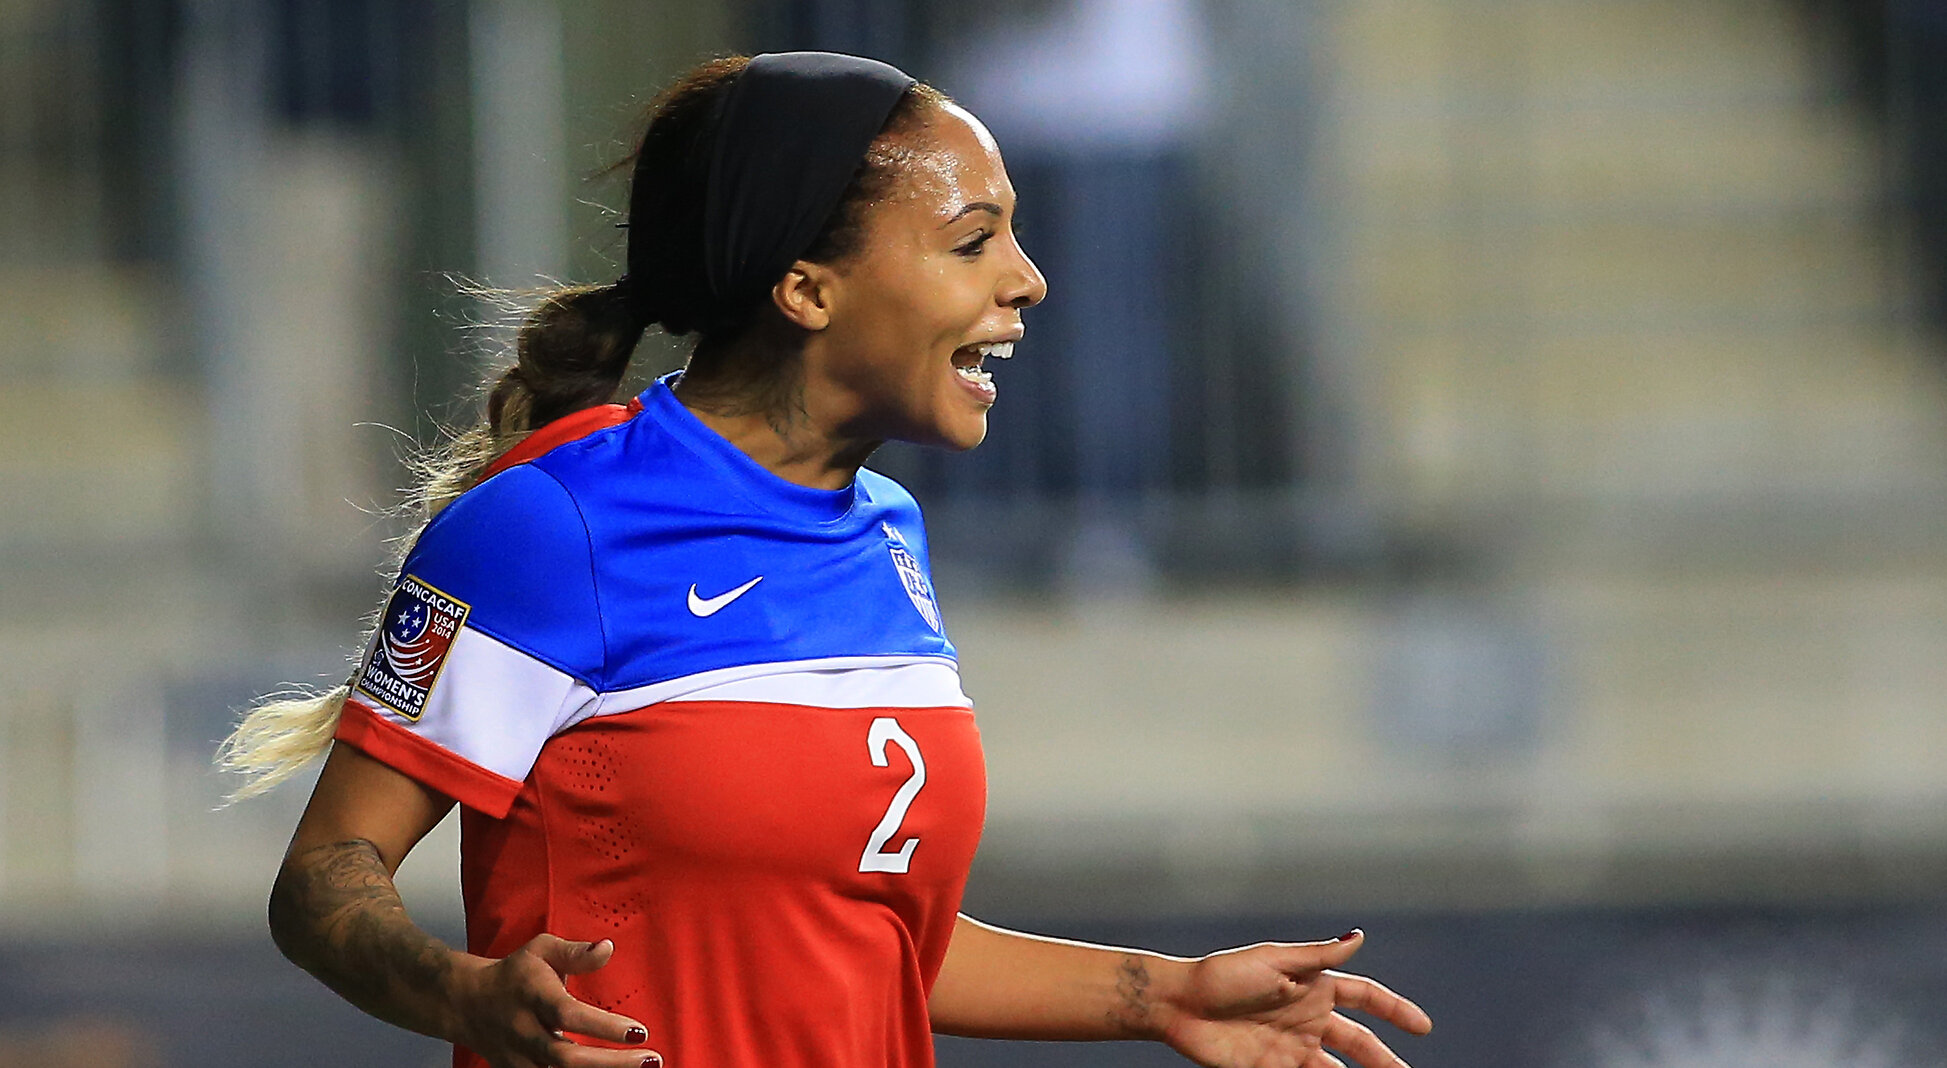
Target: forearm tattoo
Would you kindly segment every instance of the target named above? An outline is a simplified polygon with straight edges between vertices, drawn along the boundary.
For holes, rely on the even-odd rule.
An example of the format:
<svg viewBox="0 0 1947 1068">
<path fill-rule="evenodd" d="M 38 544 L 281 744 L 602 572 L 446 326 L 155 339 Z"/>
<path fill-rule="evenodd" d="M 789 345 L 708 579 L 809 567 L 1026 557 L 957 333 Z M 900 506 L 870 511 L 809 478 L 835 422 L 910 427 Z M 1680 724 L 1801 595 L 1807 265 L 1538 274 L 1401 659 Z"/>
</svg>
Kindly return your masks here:
<svg viewBox="0 0 1947 1068">
<path fill-rule="evenodd" d="M 1135 956 L 1124 957 L 1118 969 L 1116 989 L 1117 1001 L 1107 1014 L 1108 1023 L 1120 1032 L 1133 1036 L 1148 1035 L 1150 1019 L 1150 993 L 1151 978 L 1144 960 Z"/>
<path fill-rule="evenodd" d="M 287 956 L 353 1004 L 387 1021 L 427 1033 L 435 1026 L 430 999 L 442 992 L 453 967 L 451 949 L 412 923 L 374 843 L 360 839 L 317 846 L 287 861 L 273 889 L 270 902 L 270 924 L 275 941 Z"/>
</svg>

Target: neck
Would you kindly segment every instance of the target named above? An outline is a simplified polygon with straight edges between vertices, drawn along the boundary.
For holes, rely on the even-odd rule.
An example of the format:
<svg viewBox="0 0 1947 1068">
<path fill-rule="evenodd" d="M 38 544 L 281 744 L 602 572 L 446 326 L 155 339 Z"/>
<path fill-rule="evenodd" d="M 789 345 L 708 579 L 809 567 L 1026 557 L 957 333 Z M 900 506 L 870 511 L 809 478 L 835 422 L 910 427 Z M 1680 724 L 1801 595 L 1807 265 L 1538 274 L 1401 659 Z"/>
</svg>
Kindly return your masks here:
<svg viewBox="0 0 1947 1068">
<path fill-rule="evenodd" d="M 771 364 L 770 372 L 759 377 L 720 372 L 702 377 L 689 370 L 676 382 L 675 395 L 704 424 L 770 472 L 787 481 L 807 487 L 830 490 L 843 489 L 853 483 L 858 470 L 881 442 L 857 438 L 842 431 L 838 421 L 820 417 L 820 405 L 807 395 L 801 359 L 790 359 Z M 719 369 L 736 364 L 715 363 Z"/>
</svg>

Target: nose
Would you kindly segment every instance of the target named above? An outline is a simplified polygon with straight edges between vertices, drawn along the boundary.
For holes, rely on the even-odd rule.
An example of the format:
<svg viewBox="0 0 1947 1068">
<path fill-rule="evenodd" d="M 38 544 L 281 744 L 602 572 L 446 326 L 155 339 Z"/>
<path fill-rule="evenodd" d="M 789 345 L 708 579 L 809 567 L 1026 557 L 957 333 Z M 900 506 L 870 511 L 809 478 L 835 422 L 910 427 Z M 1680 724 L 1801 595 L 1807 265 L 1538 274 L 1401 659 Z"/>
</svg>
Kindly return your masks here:
<svg viewBox="0 0 1947 1068">
<path fill-rule="evenodd" d="M 1017 264 L 1003 276 L 997 296 L 1004 306 L 1016 309 L 1036 305 L 1046 298 L 1048 282 L 1025 251 L 1014 245 Z"/>
</svg>

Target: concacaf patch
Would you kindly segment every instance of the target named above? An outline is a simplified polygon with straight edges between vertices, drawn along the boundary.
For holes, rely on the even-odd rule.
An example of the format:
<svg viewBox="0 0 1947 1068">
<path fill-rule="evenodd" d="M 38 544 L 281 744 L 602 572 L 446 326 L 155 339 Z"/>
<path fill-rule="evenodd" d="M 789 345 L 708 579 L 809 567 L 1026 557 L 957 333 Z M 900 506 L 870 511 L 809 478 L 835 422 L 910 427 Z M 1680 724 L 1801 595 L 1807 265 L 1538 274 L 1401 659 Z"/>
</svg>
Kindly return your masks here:
<svg viewBox="0 0 1947 1068">
<path fill-rule="evenodd" d="M 388 604 L 374 646 L 360 674 L 357 689 L 413 722 L 420 718 L 452 644 L 471 607 L 408 575 L 404 577 Z"/>
<path fill-rule="evenodd" d="M 917 559 L 908 549 L 900 532 L 889 523 L 881 523 L 893 562 L 905 591 L 921 616 L 937 634 L 942 628 L 940 613 L 929 582 Z"/>
</svg>

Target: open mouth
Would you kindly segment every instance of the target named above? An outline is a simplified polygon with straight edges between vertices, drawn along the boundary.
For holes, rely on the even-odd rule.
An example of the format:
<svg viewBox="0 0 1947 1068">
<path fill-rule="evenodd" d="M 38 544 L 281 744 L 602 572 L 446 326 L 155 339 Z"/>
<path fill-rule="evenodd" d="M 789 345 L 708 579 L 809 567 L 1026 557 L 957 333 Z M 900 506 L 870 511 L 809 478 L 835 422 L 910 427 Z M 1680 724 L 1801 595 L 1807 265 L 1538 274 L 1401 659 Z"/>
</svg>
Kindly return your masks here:
<svg viewBox="0 0 1947 1068">
<path fill-rule="evenodd" d="M 955 351 L 953 355 L 953 365 L 956 373 L 969 382 L 979 386 L 992 387 L 992 374 L 981 367 L 983 360 L 989 357 L 999 360 L 1008 360 L 1013 356 L 1014 342 L 1007 341 L 971 345 Z"/>
</svg>

